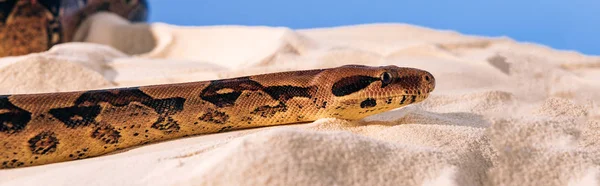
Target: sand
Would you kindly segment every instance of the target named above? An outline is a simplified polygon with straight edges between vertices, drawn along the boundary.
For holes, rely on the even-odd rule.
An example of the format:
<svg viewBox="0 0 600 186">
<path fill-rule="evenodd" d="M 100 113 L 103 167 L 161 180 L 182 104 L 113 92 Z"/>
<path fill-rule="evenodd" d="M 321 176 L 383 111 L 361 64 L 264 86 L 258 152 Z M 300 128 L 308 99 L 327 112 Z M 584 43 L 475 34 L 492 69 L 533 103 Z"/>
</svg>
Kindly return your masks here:
<svg viewBox="0 0 600 186">
<path fill-rule="evenodd" d="M 205 26 L 185 27 L 161 23 L 145 24 L 131 24 L 110 14 L 100 14 L 89 19 L 79 34 L 79 40 L 89 43 L 70 43 L 58 45 L 46 52 L 24 56 L 0 59 L 0 94 L 52 92 L 197 81 L 281 71 L 333 67 L 348 64 L 409 66 L 430 71 L 436 78 L 437 88 L 425 102 L 355 121 L 327 118 L 305 124 L 271 127 L 199 136 L 148 145 L 105 156 L 70 162 L 0 171 L 0 185 L 422 185 L 426 186 L 439 185 L 562 185 L 577 186 L 600 185 L 600 57 L 583 55 L 572 51 L 561 51 L 536 44 L 518 42 L 505 37 L 494 38 L 464 35 L 456 32 L 436 30 L 405 24 L 374 24 L 300 30 L 286 28 L 235 26 Z"/>
</svg>

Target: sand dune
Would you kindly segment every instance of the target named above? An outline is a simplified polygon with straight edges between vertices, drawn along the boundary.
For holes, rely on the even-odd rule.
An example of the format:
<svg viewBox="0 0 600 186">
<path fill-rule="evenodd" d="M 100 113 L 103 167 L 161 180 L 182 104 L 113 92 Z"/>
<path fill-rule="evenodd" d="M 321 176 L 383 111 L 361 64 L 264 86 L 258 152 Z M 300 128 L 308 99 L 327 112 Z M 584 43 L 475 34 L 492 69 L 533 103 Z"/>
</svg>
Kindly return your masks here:
<svg viewBox="0 0 600 186">
<path fill-rule="evenodd" d="M 49 51 L 25 56 L 0 59 L 0 93 L 5 94 L 65 91 L 197 81 L 281 71 L 332 67 L 349 64 L 409 66 L 428 70 L 436 77 L 437 86 L 431 97 L 422 103 L 356 121 L 322 119 L 312 123 L 254 129 L 193 137 L 149 145 L 101 157 L 48 165 L 0 171 L 0 185 L 398 185 L 600 185 L 600 57 L 583 55 L 569 51 L 560 51 L 534 44 L 516 42 L 508 38 L 492 38 L 464 35 L 450 31 L 442 31 L 402 24 L 376 24 L 302 30 L 266 27 L 228 26 L 184 27 L 159 23 L 148 25 L 132 25 L 109 14 L 100 14 L 88 20 L 79 40 L 94 43 L 69 43 L 56 46 Z M 93 27 L 100 22 L 108 27 Z"/>
</svg>

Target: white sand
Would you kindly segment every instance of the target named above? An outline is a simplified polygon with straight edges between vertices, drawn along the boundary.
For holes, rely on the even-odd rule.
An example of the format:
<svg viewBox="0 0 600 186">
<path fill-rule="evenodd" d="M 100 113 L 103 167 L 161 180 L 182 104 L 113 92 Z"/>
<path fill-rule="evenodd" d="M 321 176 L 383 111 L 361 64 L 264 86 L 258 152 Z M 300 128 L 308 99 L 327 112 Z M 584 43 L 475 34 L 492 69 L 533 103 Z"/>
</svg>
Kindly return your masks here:
<svg viewBox="0 0 600 186">
<path fill-rule="evenodd" d="M 426 185 L 564 185 L 575 186 L 600 185 L 600 57 L 586 56 L 573 52 L 560 51 L 533 44 L 518 43 L 507 38 L 485 38 L 400 24 L 378 24 L 304 30 L 292 30 L 285 28 L 230 26 L 185 27 L 163 24 L 131 25 L 108 14 L 101 14 L 91 19 L 89 29 L 81 35 L 80 40 L 111 45 L 72 43 L 59 45 L 47 52 L 25 56 L 0 59 L 0 93 L 35 93 L 196 81 L 289 70 L 332 67 L 349 64 L 410 66 L 428 70 L 436 77 L 437 88 L 426 102 L 356 121 L 323 119 L 307 124 L 264 128 L 193 137 L 139 147 L 123 152 L 91 159 L 26 168 L 0 170 L 0 184 L 5 185 Z M 94 26 L 97 22 L 108 26 L 104 27 Z"/>
</svg>

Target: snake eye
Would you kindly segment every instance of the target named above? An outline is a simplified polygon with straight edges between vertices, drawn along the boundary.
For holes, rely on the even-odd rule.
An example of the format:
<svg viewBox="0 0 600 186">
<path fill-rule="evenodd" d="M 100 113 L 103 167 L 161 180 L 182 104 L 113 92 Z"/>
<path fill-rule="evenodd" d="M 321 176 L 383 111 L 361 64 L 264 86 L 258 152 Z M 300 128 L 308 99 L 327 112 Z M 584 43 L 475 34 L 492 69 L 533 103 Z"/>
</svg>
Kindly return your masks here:
<svg viewBox="0 0 600 186">
<path fill-rule="evenodd" d="M 391 83 L 392 83 L 392 76 L 389 72 L 385 72 L 383 73 L 382 73 L 380 78 L 381 78 L 382 83 L 382 87 L 387 85 Z"/>
</svg>

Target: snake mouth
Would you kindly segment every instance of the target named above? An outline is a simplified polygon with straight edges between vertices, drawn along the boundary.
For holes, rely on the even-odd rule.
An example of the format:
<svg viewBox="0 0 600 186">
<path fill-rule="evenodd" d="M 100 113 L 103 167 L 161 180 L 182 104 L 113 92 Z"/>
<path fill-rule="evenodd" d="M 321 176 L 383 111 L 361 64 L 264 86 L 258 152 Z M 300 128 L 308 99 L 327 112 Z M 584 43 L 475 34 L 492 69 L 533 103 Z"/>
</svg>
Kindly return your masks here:
<svg viewBox="0 0 600 186">
<path fill-rule="evenodd" d="M 420 102 L 424 100 L 429 97 L 429 93 L 423 93 L 419 94 L 403 94 L 394 96 L 393 99 L 400 100 L 396 102 L 399 102 L 401 106 L 403 106 L 411 104 Z"/>
</svg>

